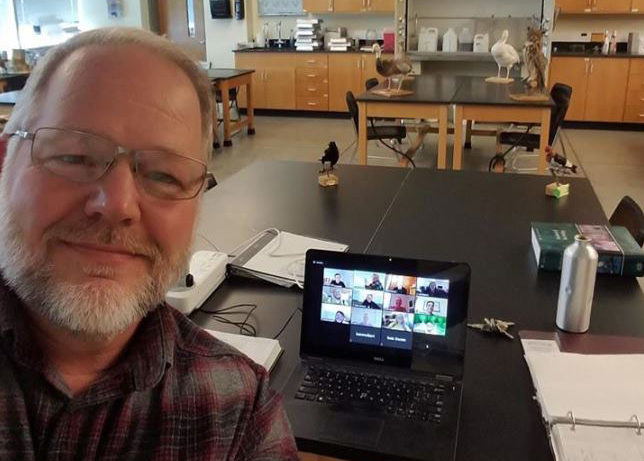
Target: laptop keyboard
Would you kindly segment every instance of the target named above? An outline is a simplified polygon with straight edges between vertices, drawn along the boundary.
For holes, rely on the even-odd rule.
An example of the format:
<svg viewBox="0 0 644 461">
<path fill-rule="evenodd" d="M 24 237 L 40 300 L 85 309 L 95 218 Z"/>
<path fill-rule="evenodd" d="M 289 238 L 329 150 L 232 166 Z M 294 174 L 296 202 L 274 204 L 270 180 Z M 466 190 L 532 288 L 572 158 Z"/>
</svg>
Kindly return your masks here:
<svg viewBox="0 0 644 461">
<path fill-rule="evenodd" d="M 295 396 L 296 399 L 315 401 L 321 404 L 338 405 L 354 408 L 362 408 L 372 411 L 420 421 L 439 423 L 443 411 L 444 395 L 450 388 L 440 381 L 416 380 L 405 378 L 372 374 L 367 372 L 361 372 L 322 367 L 309 367 L 306 375 L 301 383 Z"/>
</svg>

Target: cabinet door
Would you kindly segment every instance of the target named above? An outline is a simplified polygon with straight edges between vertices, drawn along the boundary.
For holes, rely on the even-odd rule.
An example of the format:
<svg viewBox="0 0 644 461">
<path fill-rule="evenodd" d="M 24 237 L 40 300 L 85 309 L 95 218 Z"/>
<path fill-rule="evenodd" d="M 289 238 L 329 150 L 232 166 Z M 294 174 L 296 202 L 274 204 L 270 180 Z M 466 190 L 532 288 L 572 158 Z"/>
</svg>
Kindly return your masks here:
<svg viewBox="0 0 644 461">
<path fill-rule="evenodd" d="M 264 87 L 265 73 L 265 60 L 263 56 L 257 56 L 256 53 L 249 52 L 245 53 L 235 53 L 235 66 L 239 69 L 254 69 L 255 71 L 252 75 L 253 98 L 254 108 L 266 108 L 266 103 Z M 238 99 L 239 106 L 245 108 L 246 106 L 246 87 L 244 86 L 239 88 Z"/>
<path fill-rule="evenodd" d="M 631 122 L 644 123 L 644 59 L 635 58 L 631 60 L 629 82 L 625 103 L 624 120 L 626 122 Z"/>
<path fill-rule="evenodd" d="M 333 11 L 333 6 L 334 0 L 302 0 L 302 8 L 304 12 L 317 13 L 327 13 Z M 339 1 L 344 1 L 342 0 L 336 0 Z"/>
<path fill-rule="evenodd" d="M 587 90 L 585 119 L 589 121 L 621 121 L 623 117 L 629 69 L 629 59 L 613 58 L 595 58 L 591 59 Z"/>
<path fill-rule="evenodd" d="M 366 11 L 367 7 L 367 0 L 334 0 L 334 12 L 357 12 Z"/>
<path fill-rule="evenodd" d="M 631 9 L 632 12 L 637 13 L 644 13 L 644 0 L 632 0 Z"/>
<path fill-rule="evenodd" d="M 563 83 L 572 87 L 572 94 L 569 108 L 566 116 L 566 120 L 584 120 L 586 102 L 588 73 L 590 66 L 590 58 L 553 57 L 551 61 L 550 68 L 549 87 L 551 88 L 556 83 Z"/>
<path fill-rule="evenodd" d="M 591 12 L 591 6 L 593 0 L 556 0 L 556 5 L 560 8 L 562 12 L 567 13 L 578 13 Z"/>
<path fill-rule="evenodd" d="M 268 108 L 275 109 L 295 109 L 295 67 L 271 67 L 266 70 L 265 92 L 266 104 Z"/>
<path fill-rule="evenodd" d="M 632 0 L 590 0 L 592 5 L 592 11 L 599 13 L 627 13 L 631 11 Z"/>
<path fill-rule="evenodd" d="M 395 0 L 366 0 L 367 4 L 367 8 L 369 11 L 380 12 L 395 12 Z"/>
<path fill-rule="evenodd" d="M 346 54 L 329 54 L 329 111 L 347 112 L 346 97 L 347 91 L 352 91 L 355 96 L 365 91 L 362 79 L 362 60 L 360 54 L 352 53 Z"/>
</svg>

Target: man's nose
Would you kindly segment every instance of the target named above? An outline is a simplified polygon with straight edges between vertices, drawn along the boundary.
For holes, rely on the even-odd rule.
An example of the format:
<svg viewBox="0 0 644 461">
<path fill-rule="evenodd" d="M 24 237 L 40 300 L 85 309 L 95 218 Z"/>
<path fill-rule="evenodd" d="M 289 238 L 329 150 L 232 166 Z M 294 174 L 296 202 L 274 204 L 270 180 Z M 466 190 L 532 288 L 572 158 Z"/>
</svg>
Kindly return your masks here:
<svg viewBox="0 0 644 461">
<path fill-rule="evenodd" d="M 115 163 L 93 187 L 92 192 L 85 205 L 85 213 L 89 216 L 99 215 L 113 225 L 128 225 L 140 220 L 141 215 L 140 206 L 141 195 L 137 186 L 135 177 L 129 162 L 126 158 L 120 158 Z"/>
</svg>

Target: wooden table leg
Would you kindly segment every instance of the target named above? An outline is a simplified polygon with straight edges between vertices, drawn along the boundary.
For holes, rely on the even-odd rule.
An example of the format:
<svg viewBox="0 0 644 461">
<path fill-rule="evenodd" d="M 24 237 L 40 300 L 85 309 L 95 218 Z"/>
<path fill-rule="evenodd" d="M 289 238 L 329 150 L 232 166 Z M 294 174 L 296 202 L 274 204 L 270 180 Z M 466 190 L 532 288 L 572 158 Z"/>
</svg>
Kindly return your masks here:
<svg viewBox="0 0 644 461">
<path fill-rule="evenodd" d="M 454 136 L 453 143 L 454 141 L 453 156 L 453 170 L 460 170 L 462 167 L 463 134 L 463 106 L 457 104 L 455 107 L 454 128 Z"/>
<path fill-rule="evenodd" d="M 359 164 L 363 165 L 367 165 L 367 145 L 368 141 L 367 138 L 367 113 L 366 115 L 367 104 L 364 102 L 358 102 L 359 113 L 358 136 L 358 156 Z"/>
<path fill-rule="evenodd" d="M 550 108 L 541 110 L 541 127 L 540 140 L 539 155 L 539 159 L 538 174 L 544 174 L 546 169 L 546 148 L 549 144 L 550 116 Z"/>
<path fill-rule="evenodd" d="M 472 128 L 473 122 L 472 120 L 468 120 L 466 121 L 465 132 L 465 140 L 464 147 L 465 149 L 469 149 L 471 148 Z"/>
<path fill-rule="evenodd" d="M 214 150 L 220 148 L 220 144 L 218 134 L 218 113 L 216 101 L 216 93 L 218 89 L 217 85 L 213 85 L 211 90 L 215 93 L 213 94 L 212 123 L 212 129 L 213 141 L 212 146 Z"/>
<path fill-rule="evenodd" d="M 437 169 L 446 169 L 447 153 L 447 135 L 448 113 L 448 105 L 441 105 L 439 108 L 439 126 L 438 141 L 437 164 Z"/>
<path fill-rule="evenodd" d="M 254 113 L 253 94 L 253 90 L 252 77 L 249 73 L 246 85 L 247 101 L 247 120 L 248 126 L 247 131 L 248 135 L 255 135 L 254 120 Z"/>
<path fill-rule="evenodd" d="M 221 95 L 223 116 L 224 130 L 224 146 L 232 146 L 231 135 L 230 107 L 229 94 L 229 86 L 227 81 L 223 80 L 220 85 L 220 89 Z"/>
</svg>

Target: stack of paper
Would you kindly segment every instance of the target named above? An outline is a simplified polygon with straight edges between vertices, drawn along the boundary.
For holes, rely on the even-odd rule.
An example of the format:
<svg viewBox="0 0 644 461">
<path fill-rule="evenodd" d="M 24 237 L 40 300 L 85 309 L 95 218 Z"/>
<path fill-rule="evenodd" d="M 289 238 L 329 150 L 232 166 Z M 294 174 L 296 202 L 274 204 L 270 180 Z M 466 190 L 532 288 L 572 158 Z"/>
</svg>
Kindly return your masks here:
<svg viewBox="0 0 644 461">
<path fill-rule="evenodd" d="M 332 51 L 345 51 L 345 52 L 349 49 L 351 45 L 349 40 L 345 37 L 342 38 L 332 39 L 329 42 L 329 50 Z"/>
<path fill-rule="evenodd" d="M 323 41 L 323 36 L 321 32 L 321 27 L 322 19 L 296 19 L 295 45 L 297 51 L 313 51 L 321 48 Z"/>
<path fill-rule="evenodd" d="M 254 337 L 245 335 L 228 333 L 220 331 L 205 329 L 209 334 L 235 348 L 244 354 L 258 364 L 262 366 L 268 371 L 270 371 L 281 354 L 282 349 L 278 340 L 260 337 Z"/>
<path fill-rule="evenodd" d="M 637 436 L 637 418 L 644 423 L 644 392 L 641 387 L 644 380 L 644 354 L 580 354 L 560 352 L 556 342 L 552 341 L 522 339 L 522 345 L 544 419 L 551 430 L 551 443 L 557 460 L 591 460 L 644 459 L 644 430 L 641 436 Z"/>
</svg>

